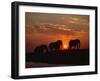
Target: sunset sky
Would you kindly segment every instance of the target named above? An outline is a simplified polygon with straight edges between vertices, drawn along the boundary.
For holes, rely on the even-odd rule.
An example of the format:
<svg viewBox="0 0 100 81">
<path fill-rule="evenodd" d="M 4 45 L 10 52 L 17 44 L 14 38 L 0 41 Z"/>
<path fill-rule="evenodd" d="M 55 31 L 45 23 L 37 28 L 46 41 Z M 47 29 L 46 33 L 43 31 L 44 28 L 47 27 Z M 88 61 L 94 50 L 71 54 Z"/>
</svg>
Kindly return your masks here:
<svg viewBox="0 0 100 81">
<path fill-rule="evenodd" d="M 36 13 L 26 12 L 25 15 L 25 35 L 26 41 L 25 39 L 26 45 L 26 51 L 28 52 L 32 52 L 36 46 L 38 46 L 44 44 L 49 45 L 50 42 L 53 42 L 58 40 L 62 40 L 64 46 L 68 47 L 68 44 L 70 40 L 75 39 L 80 39 L 81 45 L 80 43 L 81 47 L 79 48 L 84 49 L 88 49 L 89 47 L 89 16 L 87 15 L 82 15 L 76 14 L 78 15 L 70 14 L 59 14 L 43 13 Z"/>
</svg>

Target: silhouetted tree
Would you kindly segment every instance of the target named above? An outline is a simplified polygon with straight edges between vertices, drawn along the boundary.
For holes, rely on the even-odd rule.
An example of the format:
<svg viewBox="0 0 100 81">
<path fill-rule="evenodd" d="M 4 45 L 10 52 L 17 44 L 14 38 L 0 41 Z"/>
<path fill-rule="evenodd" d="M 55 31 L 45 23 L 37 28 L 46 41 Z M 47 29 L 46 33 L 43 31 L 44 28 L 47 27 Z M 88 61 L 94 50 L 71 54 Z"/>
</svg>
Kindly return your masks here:
<svg viewBox="0 0 100 81">
<path fill-rule="evenodd" d="M 51 51 L 56 51 L 60 50 L 60 49 L 62 46 L 62 41 L 60 40 L 55 41 L 57 42 L 51 42 L 49 45 L 50 52 Z"/>
<path fill-rule="evenodd" d="M 74 48 L 78 48 L 76 49 L 80 48 L 80 40 L 78 39 L 74 39 L 76 40 L 70 40 L 69 43 L 69 47 L 70 49 Z"/>
</svg>

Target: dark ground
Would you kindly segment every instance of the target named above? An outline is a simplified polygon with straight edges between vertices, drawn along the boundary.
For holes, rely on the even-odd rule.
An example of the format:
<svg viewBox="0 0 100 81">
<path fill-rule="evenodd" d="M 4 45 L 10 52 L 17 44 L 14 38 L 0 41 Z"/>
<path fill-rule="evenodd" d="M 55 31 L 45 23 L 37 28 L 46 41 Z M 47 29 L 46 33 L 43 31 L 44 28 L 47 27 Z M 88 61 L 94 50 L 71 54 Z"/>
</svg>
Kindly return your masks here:
<svg viewBox="0 0 100 81">
<path fill-rule="evenodd" d="M 41 54 L 41 53 L 36 54 L 34 53 L 26 53 L 26 68 L 43 67 L 47 67 L 62 66 L 74 66 L 79 65 L 77 66 L 82 65 L 89 65 L 89 49 L 71 49 L 69 50 L 55 51 Z"/>
</svg>

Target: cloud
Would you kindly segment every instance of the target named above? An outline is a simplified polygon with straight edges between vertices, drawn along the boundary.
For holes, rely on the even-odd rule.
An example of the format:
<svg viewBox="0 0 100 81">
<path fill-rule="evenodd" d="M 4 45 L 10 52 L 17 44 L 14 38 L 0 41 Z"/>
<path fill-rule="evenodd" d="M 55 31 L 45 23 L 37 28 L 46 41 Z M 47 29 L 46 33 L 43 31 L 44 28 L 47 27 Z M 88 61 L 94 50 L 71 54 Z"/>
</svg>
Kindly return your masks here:
<svg viewBox="0 0 100 81">
<path fill-rule="evenodd" d="M 65 35 L 68 36 L 72 35 L 76 35 L 77 32 L 82 32 L 80 31 L 89 32 L 89 16 L 87 15 L 81 15 L 65 14 L 57 14 L 41 13 L 26 13 L 26 31 L 32 34 L 38 33 L 42 34 L 53 35 L 59 35 L 57 34 L 61 35 Z"/>
<path fill-rule="evenodd" d="M 45 23 L 47 24 L 37 24 L 36 26 L 36 24 L 33 26 L 27 28 L 26 30 L 29 29 L 27 30 L 32 32 L 33 30 L 33 33 L 41 33 L 42 35 L 42 33 L 50 35 L 74 35 L 75 32 L 71 30 L 73 29 L 71 29 L 66 27 L 66 25 L 53 24 L 49 24 Z"/>
</svg>

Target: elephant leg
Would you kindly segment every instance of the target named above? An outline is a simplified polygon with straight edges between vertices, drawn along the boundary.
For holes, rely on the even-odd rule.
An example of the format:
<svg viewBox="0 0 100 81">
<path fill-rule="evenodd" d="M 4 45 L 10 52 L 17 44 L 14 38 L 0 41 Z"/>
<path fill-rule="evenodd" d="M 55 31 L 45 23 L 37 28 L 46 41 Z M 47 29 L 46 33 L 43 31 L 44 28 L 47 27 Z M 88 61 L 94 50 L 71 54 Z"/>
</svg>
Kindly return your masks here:
<svg viewBox="0 0 100 81">
<path fill-rule="evenodd" d="M 76 45 L 76 49 L 78 49 L 78 45 Z"/>
<path fill-rule="evenodd" d="M 76 49 L 78 49 L 78 45 L 76 45 Z"/>
<path fill-rule="evenodd" d="M 47 51 L 45 52 L 48 52 L 48 48 L 44 49 Z"/>
<path fill-rule="evenodd" d="M 44 53 L 46 53 L 46 50 L 44 49 L 41 51 Z"/>
<path fill-rule="evenodd" d="M 69 49 L 71 49 L 71 46 L 69 44 Z"/>
<path fill-rule="evenodd" d="M 51 51 L 54 51 L 56 49 L 53 47 L 52 46 Z"/>
<path fill-rule="evenodd" d="M 79 47 L 80 49 L 80 45 L 79 43 Z"/>
</svg>

